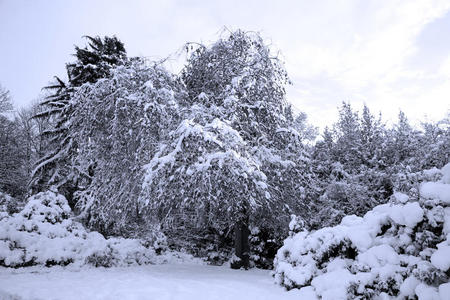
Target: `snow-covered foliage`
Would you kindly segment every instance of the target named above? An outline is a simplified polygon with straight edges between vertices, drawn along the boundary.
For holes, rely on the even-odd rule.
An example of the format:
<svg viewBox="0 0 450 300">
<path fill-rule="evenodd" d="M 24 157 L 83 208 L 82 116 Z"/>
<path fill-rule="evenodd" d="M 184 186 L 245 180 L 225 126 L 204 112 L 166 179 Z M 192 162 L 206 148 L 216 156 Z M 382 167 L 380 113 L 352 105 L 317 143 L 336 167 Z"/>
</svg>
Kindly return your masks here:
<svg viewBox="0 0 450 300">
<path fill-rule="evenodd" d="M 365 105 L 362 113 L 358 113 L 349 104 L 344 102 L 339 110 L 339 119 L 331 129 L 326 128 L 323 134 L 323 140 L 318 141 L 312 149 L 312 162 L 321 196 L 312 203 L 312 219 L 308 220 L 310 227 L 315 229 L 338 224 L 343 216 L 350 214 L 361 216 L 375 206 L 386 202 L 395 190 L 404 190 L 401 185 L 416 185 L 426 178 L 421 175 L 421 170 L 437 167 L 442 168 L 450 159 L 449 118 L 436 123 L 423 123 L 421 130 L 410 125 L 404 113 L 400 112 L 398 122 L 388 129 L 380 117 L 375 117 Z"/>
<path fill-rule="evenodd" d="M 6 193 L 0 192 L 0 219 L 1 219 L 10 215 L 16 211 L 18 203 L 17 204 L 17 199 L 15 199 Z"/>
<path fill-rule="evenodd" d="M 277 254 L 274 275 L 277 282 L 288 289 L 297 288 L 313 289 L 317 295 L 323 299 L 365 299 L 377 296 L 428 299 L 446 299 L 450 274 L 450 163 L 441 170 L 442 178 L 439 182 L 426 182 L 421 184 L 419 201 L 413 201 L 406 195 L 399 192 L 395 193 L 393 202 L 377 206 L 362 217 L 352 215 L 344 217 L 339 225 L 320 229 L 316 231 L 302 231 L 287 238 Z"/>
<path fill-rule="evenodd" d="M 143 180 L 143 166 L 147 164 L 156 151 L 156 146 L 163 135 L 177 123 L 178 103 L 183 95 L 172 75 L 159 66 L 148 66 L 141 60 L 134 60 L 131 64 L 111 70 L 111 78 L 102 79 L 94 84 L 85 84 L 73 95 L 73 101 L 77 102 L 72 119 L 73 138 L 79 146 L 75 161 L 77 167 L 90 177 L 84 188 L 76 193 L 77 204 L 90 226 L 109 234 L 131 235 L 130 230 L 136 231 L 136 224 L 140 222 L 142 226 L 147 226 L 139 212 L 138 200 Z M 150 216 L 144 216 L 148 220 Z"/>
<path fill-rule="evenodd" d="M 306 128 L 301 118 L 296 121 L 286 100 L 284 88 L 288 81 L 282 62 L 274 55 L 258 34 L 236 31 L 228 34 L 209 46 L 188 44 L 189 56 L 187 64 L 180 74 L 188 97 L 180 99 L 181 119 L 177 127 L 160 140 L 158 151 L 147 165 L 141 200 L 143 211 L 157 212 L 160 220 L 174 225 L 172 221 L 176 219 L 177 228 L 207 229 L 223 237 L 229 236 L 236 223 L 242 222 L 246 226 L 259 226 L 263 232 L 281 233 L 289 221 L 285 214 L 272 214 L 280 209 L 297 213 L 306 212 L 304 203 L 310 195 L 301 186 L 311 182 L 308 156 L 302 142 L 302 135 L 297 131 Z"/>
<path fill-rule="evenodd" d="M 69 204 L 73 206 L 76 202 L 71 198 L 74 192 L 82 187 L 78 186 L 85 180 L 89 180 L 89 176 L 79 169 L 75 161 L 79 144 L 73 139 L 72 119 L 74 110 L 78 104 L 73 98 L 74 93 L 85 83 L 94 83 L 100 79 L 110 77 L 110 70 L 116 66 L 128 63 L 124 44 L 115 37 L 94 37 L 86 36 L 88 43 L 87 47 L 81 48 L 75 45 L 75 61 L 67 64 L 66 69 L 68 81 L 66 82 L 55 76 L 55 82 L 44 88 L 51 93 L 40 103 L 43 109 L 35 114 L 34 118 L 50 120 L 50 126 L 41 135 L 46 141 L 45 153 L 39 158 L 31 175 L 32 179 L 31 184 L 34 189 L 40 191 L 45 190 L 52 186 L 57 186 L 60 192 L 68 198 Z"/>
<path fill-rule="evenodd" d="M 233 229 L 245 237 L 234 239 L 248 242 L 246 233 L 250 232 L 250 249 L 244 249 L 257 266 L 270 267 L 276 246 L 288 235 L 289 216 L 295 213 L 302 224 L 299 228 L 311 230 L 338 224 L 345 215 L 354 214 L 360 217 L 376 206 L 399 197 L 395 205 L 405 205 L 403 198 L 393 192 L 404 192 L 412 202 L 418 200 L 421 181 L 428 180 L 419 170 L 435 165 L 440 168 L 449 160 L 450 122 L 448 118 L 436 124 L 424 123 L 421 131 L 410 126 L 405 115 L 400 113 L 398 123 L 389 128 L 365 106 L 362 113 L 355 112 L 349 104 L 343 102 L 336 125 L 324 131 L 323 138 L 313 145 L 316 130 L 306 123 L 306 114 L 294 114 L 286 96 L 285 88 L 289 81 L 283 62 L 258 33 L 238 30 L 222 34 L 218 40 L 209 45 L 190 43 L 186 45 L 187 55 L 186 64 L 177 75 L 165 70 L 163 61 L 150 62 L 142 58 L 127 58 L 122 42 L 115 38 L 89 38 L 87 48 L 76 47 L 74 62 L 67 65 L 68 83 L 59 80 L 49 88 L 55 91 L 42 102 L 44 109 L 38 116 L 47 118 L 51 126 L 42 136 L 46 153 L 41 156 L 32 175 L 31 193 L 42 191 L 54 184 L 66 198 L 78 219 L 90 229 L 109 236 L 144 238 L 161 229 L 166 235 L 169 246 L 178 249 L 184 248 L 218 263 L 231 257 L 233 244 Z M 21 153 L 12 146 L 0 153 L 0 160 L 8 163 L 12 153 Z M 23 176 L 7 176 L 0 170 L 2 182 L 14 179 L 26 191 Z M 17 170 L 24 164 L 15 162 L 6 169 Z M 8 192 L 7 186 L 0 182 L 0 189 Z M 1 130 L 0 135 L 8 137 L 8 130 Z"/>
<path fill-rule="evenodd" d="M 22 129 L 17 119 L 11 120 L 5 116 L 0 113 L 0 191 L 4 192 L 15 197 L 21 197 L 26 191 L 27 170 L 26 169 L 27 160 L 26 141 L 21 130 Z"/>
<path fill-rule="evenodd" d="M 50 191 L 39 193 L 29 198 L 28 202 L 21 212 L 0 220 L 0 265 L 8 267 L 18 267 L 36 265 L 66 265 L 72 263 L 79 265 L 87 264 L 97 266 L 121 266 L 154 263 L 165 260 L 161 257 L 157 257 L 156 251 L 161 247 L 160 243 L 162 236 L 146 241 L 135 239 L 114 238 L 106 239 L 99 232 L 89 232 L 78 222 L 70 218 L 72 213 L 65 197 Z"/>
<path fill-rule="evenodd" d="M 203 225 L 218 226 L 220 230 L 226 229 L 221 224 L 228 226 L 232 222 L 245 218 L 241 214 L 251 213 L 271 199 L 267 190 L 266 177 L 260 170 L 258 163 L 246 152 L 245 145 L 239 133 L 224 122 L 214 118 L 211 122 L 204 124 L 198 123 L 193 120 L 186 120 L 171 134 L 172 140 L 168 146 L 161 149 L 147 166 L 147 172 L 145 182 L 147 196 L 142 199 L 150 209 L 159 208 L 161 215 L 165 216 L 172 210 L 190 210 L 195 207 L 199 220 L 203 220 Z"/>
<path fill-rule="evenodd" d="M 293 121 L 290 108 L 285 96 L 285 86 L 289 81 L 283 62 L 275 55 L 260 36 L 256 33 L 238 30 L 225 35 L 211 46 L 188 44 L 187 49 L 190 53 L 187 66 L 183 69 L 181 77 L 186 86 L 189 95 L 188 102 L 193 103 L 198 103 L 212 108 L 211 111 L 221 113 L 221 118 L 231 121 L 234 129 L 240 132 L 244 140 L 255 144 L 262 139 L 269 138 L 281 127 L 285 127 L 288 122 Z"/>
</svg>

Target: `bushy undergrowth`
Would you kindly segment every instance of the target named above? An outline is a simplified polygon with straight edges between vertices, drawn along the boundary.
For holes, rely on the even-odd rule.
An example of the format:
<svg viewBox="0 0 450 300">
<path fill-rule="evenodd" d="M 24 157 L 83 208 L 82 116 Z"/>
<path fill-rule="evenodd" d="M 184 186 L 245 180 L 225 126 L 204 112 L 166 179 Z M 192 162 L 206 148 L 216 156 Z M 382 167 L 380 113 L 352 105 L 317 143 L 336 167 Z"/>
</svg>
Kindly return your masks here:
<svg viewBox="0 0 450 300">
<path fill-rule="evenodd" d="M 450 290 L 450 163 L 442 169 L 426 173 L 425 177 L 442 178 L 436 182 L 422 182 L 418 188 L 409 182 L 409 195 L 398 192 L 394 193 L 391 203 L 379 205 L 361 217 L 353 215 L 344 217 L 339 225 L 310 232 L 306 231 L 292 232 L 276 255 L 274 275 L 277 283 L 289 289 L 300 288 L 313 289 L 317 296 L 323 299 L 368 299 L 376 296 L 389 297 L 429 299 L 449 299 Z M 291 224 L 291 229 L 295 229 L 295 224 Z"/>
<path fill-rule="evenodd" d="M 11 216 L 4 216 L 0 221 L 0 265 L 8 267 L 22 267 L 34 265 L 46 265 L 44 266 L 75 264 L 81 265 L 85 264 L 105 267 L 155 263 L 160 263 L 166 260 L 179 259 L 184 259 L 181 254 L 167 253 L 160 255 L 166 248 L 164 236 L 160 234 L 154 234 L 152 239 L 147 240 L 118 238 L 106 238 L 98 232 L 89 232 L 78 222 L 71 218 L 71 211 L 64 196 L 55 193 L 51 191 L 46 191 L 32 196 L 22 211 Z"/>
<path fill-rule="evenodd" d="M 1 219 L 10 215 L 17 212 L 19 204 L 17 200 L 6 193 L 0 192 L 0 219 Z"/>
</svg>

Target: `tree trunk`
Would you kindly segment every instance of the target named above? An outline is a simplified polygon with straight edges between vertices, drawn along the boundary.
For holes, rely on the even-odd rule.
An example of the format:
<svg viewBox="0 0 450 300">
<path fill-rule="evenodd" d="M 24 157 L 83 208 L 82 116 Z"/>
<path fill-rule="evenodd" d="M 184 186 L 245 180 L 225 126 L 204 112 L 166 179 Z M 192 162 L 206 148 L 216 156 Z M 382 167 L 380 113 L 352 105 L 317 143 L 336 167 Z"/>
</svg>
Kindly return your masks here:
<svg viewBox="0 0 450 300">
<path fill-rule="evenodd" d="M 243 267 L 248 270 L 249 264 L 249 254 L 250 250 L 249 243 L 249 231 L 248 227 L 247 222 L 240 221 L 235 224 L 235 252 L 236 258 L 231 264 L 231 268 L 235 269 L 239 269 Z"/>
</svg>

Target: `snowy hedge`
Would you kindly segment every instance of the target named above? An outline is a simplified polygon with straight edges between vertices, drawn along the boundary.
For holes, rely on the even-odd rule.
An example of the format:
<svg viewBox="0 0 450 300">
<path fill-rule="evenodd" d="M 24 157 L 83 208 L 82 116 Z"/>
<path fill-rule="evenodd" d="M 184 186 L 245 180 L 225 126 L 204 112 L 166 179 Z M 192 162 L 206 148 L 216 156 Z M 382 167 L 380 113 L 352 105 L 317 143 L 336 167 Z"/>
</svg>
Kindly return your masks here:
<svg viewBox="0 0 450 300">
<path fill-rule="evenodd" d="M 87 232 L 81 224 L 71 219 L 71 211 L 64 196 L 55 193 L 51 191 L 47 191 L 32 196 L 22 211 L 12 216 L 3 217 L 0 221 L 0 266 L 15 267 L 38 265 L 66 265 L 70 263 L 83 264 L 88 264 L 96 266 L 120 266 L 125 265 L 154 263 L 158 260 L 155 249 L 159 250 L 161 239 L 146 242 L 135 239 L 113 238 L 105 239 L 99 232 Z"/>
<path fill-rule="evenodd" d="M 365 299 L 379 296 L 387 298 L 396 297 L 402 299 L 418 297 L 420 299 L 450 299 L 450 163 L 441 170 L 442 178 L 439 182 L 426 182 L 421 184 L 419 192 L 419 201 L 411 201 L 406 194 L 394 193 L 394 202 L 377 206 L 362 217 L 353 215 L 345 217 L 339 225 L 311 232 L 303 231 L 292 235 L 285 240 L 283 247 L 279 249 L 275 261 L 274 275 L 277 283 L 289 289 L 298 288 L 310 295 L 312 291 L 323 299 Z"/>
</svg>

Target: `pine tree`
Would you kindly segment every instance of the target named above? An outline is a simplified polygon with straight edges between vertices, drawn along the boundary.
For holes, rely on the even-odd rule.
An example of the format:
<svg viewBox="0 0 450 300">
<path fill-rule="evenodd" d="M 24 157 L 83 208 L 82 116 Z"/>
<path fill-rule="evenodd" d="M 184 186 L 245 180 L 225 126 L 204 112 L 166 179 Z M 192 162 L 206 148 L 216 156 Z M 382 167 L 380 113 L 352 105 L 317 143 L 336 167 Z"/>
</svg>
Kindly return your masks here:
<svg viewBox="0 0 450 300">
<path fill-rule="evenodd" d="M 359 152 L 361 148 L 360 139 L 360 120 L 357 112 L 354 112 L 350 104 L 343 102 L 339 112 L 339 119 L 333 128 L 334 134 L 336 138 L 335 153 L 335 161 L 339 162 L 345 166 L 347 171 L 351 173 L 357 170 L 362 163 L 361 156 Z"/>
<path fill-rule="evenodd" d="M 89 44 L 84 48 L 75 47 L 76 62 L 66 65 L 68 79 L 67 83 L 55 76 L 55 83 L 45 88 L 52 93 L 40 104 L 47 109 L 36 114 L 35 118 L 50 118 L 53 127 L 44 132 L 43 136 L 48 139 L 48 148 L 44 156 L 38 160 L 32 174 L 32 185 L 36 192 L 47 188 L 51 185 L 56 185 L 69 201 L 73 207 L 74 203 L 73 194 L 79 187 L 79 181 L 87 174 L 74 165 L 73 158 L 76 153 L 77 146 L 72 139 L 71 120 L 76 103 L 70 100 L 80 86 L 86 83 L 92 83 L 101 78 L 108 77 L 111 67 L 126 63 L 126 54 L 123 44 L 115 37 L 102 39 L 98 37 L 87 37 Z"/>
<path fill-rule="evenodd" d="M 415 147 L 414 145 L 417 140 L 417 132 L 414 131 L 407 118 L 404 112 L 400 111 L 398 117 L 398 121 L 393 130 L 394 154 L 395 159 L 394 164 L 402 163 L 407 165 L 409 164 L 408 160 L 414 156 Z"/>
<path fill-rule="evenodd" d="M 111 67 L 124 64 L 126 60 L 126 51 L 123 43 L 115 37 L 111 37 L 105 36 L 103 39 L 97 36 L 98 37 L 85 36 L 88 41 L 88 47 L 82 48 L 75 46 L 75 53 L 76 61 L 68 64 L 66 66 L 70 85 L 77 88 L 85 83 L 95 83 L 98 79 L 109 77 Z"/>
</svg>

